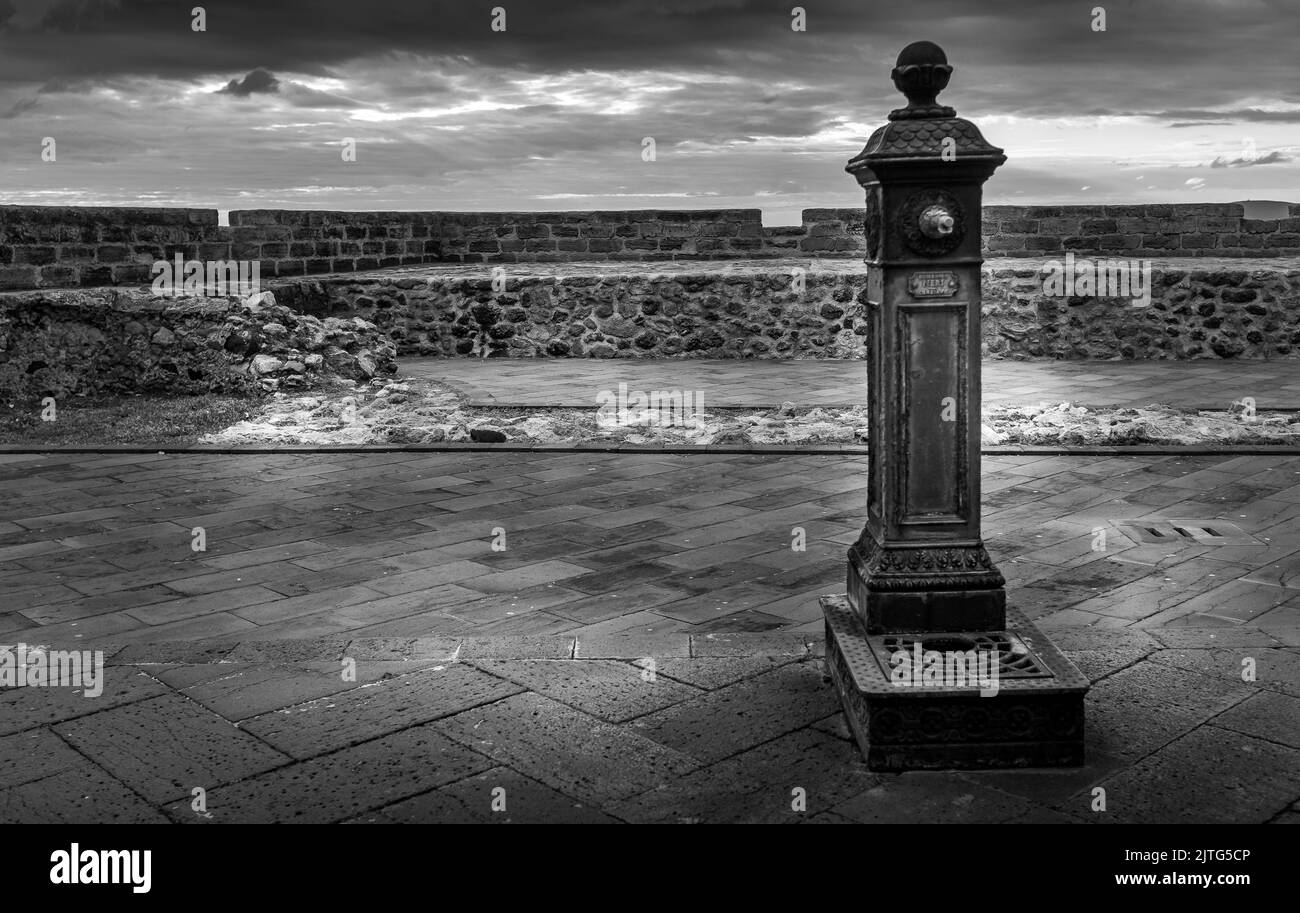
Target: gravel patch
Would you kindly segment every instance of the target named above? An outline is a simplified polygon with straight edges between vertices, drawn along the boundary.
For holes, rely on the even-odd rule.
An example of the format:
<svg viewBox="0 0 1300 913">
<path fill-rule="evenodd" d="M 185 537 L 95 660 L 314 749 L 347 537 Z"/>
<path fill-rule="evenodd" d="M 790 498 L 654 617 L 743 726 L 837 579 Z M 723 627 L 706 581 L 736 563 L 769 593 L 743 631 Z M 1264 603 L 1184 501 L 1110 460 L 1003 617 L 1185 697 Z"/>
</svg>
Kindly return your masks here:
<svg viewBox="0 0 1300 913">
<path fill-rule="evenodd" d="M 399 379 L 339 386 L 306 394 L 279 392 L 266 399 L 256 414 L 202 440 L 214 444 L 298 444 L 302 445 L 433 444 L 451 442 L 580 443 L 584 442 L 675 445 L 746 444 L 861 444 L 866 442 L 866 406 L 798 408 L 788 402 L 777 409 L 715 408 L 700 414 L 661 411 L 621 416 L 594 408 L 472 408 L 451 388 L 432 380 Z M 983 444 L 1075 445 L 1200 444 L 1300 444 L 1300 412 L 1254 412 L 1239 402 L 1225 411 L 1191 410 L 1158 403 L 1139 408 L 1097 408 L 1068 403 L 987 406 L 982 417 Z"/>
</svg>

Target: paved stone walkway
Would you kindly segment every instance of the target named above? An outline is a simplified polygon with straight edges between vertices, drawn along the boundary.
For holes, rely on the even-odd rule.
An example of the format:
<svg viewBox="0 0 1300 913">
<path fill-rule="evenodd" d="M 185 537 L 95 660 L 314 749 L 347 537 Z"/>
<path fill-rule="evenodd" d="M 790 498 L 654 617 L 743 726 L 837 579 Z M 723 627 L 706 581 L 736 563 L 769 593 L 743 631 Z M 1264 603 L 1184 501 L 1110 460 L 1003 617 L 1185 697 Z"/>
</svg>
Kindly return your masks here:
<svg viewBox="0 0 1300 913">
<path fill-rule="evenodd" d="M 383 636 L 786 630 L 820 632 L 819 593 L 842 591 L 846 548 L 857 537 L 865 507 L 865 457 L 815 455 L 532 453 L 460 453 L 0 455 L 0 493 L 6 508 L 0 527 L 0 637 L 30 642 L 267 639 L 332 635 Z M 1025 455 L 984 458 L 984 534 L 1012 588 L 1012 600 L 1033 618 L 1112 628 L 1251 623 L 1290 638 L 1300 613 L 1300 458 L 1279 456 L 1207 457 L 1171 456 L 1096 457 Z M 806 551 L 791 549 L 802 529 Z"/>
<path fill-rule="evenodd" d="M 631 391 L 675 390 L 700 391 L 707 406 L 773 406 L 788 400 L 805 406 L 857 405 L 866 403 L 867 362 L 844 360 L 575 359 L 461 359 L 411 358 L 400 361 L 403 375 L 445 381 L 475 405 L 596 406 L 599 391 L 617 391 L 621 382 Z M 1188 407 L 1224 408 L 1244 396 L 1254 397 L 1258 408 L 1300 408 L 1300 361 L 1025 361 L 989 360 L 983 364 L 983 400 L 987 405 L 1070 401 L 1087 405 L 1145 406 L 1153 401 Z"/>
<path fill-rule="evenodd" d="M 17 688 L 0 695 L 0 822 L 805 822 L 841 823 L 1300 822 L 1300 653 L 1253 626 L 1135 631 L 1057 628 L 1054 638 L 1095 682 L 1088 698 L 1088 766 L 1054 771 L 874 774 L 865 770 L 823 672 L 820 640 L 796 635 L 667 635 L 518 638 L 325 639 L 110 649 L 104 691 L 94 699 L 66 689 Z M 1248 660 L 1257 672 L 1248 683 L 1240 675 Z M 1097 810 L 1095 787 L 1104 789 L 1105 811 Z"/>
<path fill-rule="evenodd" d="M 99 697 L 65 687 L 0 690 L 0 821 L 1149 821 L 1300 822 L 1300 457 L 1006 456 L 984 458 L 984 531 L 1017 605 L 1040 624 L 1095 683 L 1088 699 L 1089 766 L 1074 771 L 874 775 L 862 767 L 820 663 L 819 593 L 843 591 L 844 556 L 863 515 L 863 458 L 815 455 L 530 453 L 0 455 L 0 640 L 105 651 L 110 667 Z M 1094 786 L 1106 789 L 1107 813 L 1092 812 Z M 807 550 L 790 548 L 799 527 Z M 200 526 L 207 550 L 192 550 Z"/>
</svg>

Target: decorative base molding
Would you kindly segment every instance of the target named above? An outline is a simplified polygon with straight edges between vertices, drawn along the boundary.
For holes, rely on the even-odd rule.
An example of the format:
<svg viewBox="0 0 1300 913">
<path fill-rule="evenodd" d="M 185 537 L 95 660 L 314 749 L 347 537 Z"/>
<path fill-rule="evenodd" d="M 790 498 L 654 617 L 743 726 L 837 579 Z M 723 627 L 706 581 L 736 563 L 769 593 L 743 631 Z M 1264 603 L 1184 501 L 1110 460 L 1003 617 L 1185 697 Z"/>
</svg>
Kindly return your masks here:
<svg viewBox="0 0 1300 913">
<path fill-rule="evenodd" d="M 878 662 L 863 624 L 843 596 L 822 596 L 821 604 L 826 624 L 826 663 L 857 742 L 871 770 L 894 772 L 929 769 L 975 769 L 1078 766 L 1084 763 L 1084 698 L 1089 681 L 1020 612 L 1010 610 L 1008 630 L 1030 647 L 1039 663 L 1051 673 L 1049 677 L 1000 679 L 993 694 L 982 696 L 978 686 L 902 685 L 892 682 Z"/>
<path fill-rule="evenodd" d="M 999 630 L 1005 627 L 1005 580 L 993 563 L 981 541 L 919 546 L 899 545 L 881 546 L 866 530 L 848 552 L 847 593 L 849 601 L 872 634 L 918 631 Z"/>
</svg>

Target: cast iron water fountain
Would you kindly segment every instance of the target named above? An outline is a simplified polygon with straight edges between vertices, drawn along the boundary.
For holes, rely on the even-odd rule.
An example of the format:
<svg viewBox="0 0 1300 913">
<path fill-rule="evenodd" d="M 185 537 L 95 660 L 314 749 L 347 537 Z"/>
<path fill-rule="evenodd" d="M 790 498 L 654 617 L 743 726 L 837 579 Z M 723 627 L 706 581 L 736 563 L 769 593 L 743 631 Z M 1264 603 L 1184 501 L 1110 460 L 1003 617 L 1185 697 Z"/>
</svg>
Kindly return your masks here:
<svg viewBox="0 0 1300 913">
<path fill-rule="evenodd" d="M 849 556 L 847 595 L 822 597 L 827 636 L 827 663 L 857 740 L 872 770 L 1078 765 L 1083 761 L 1085 677 L 1013 606 L 1008 608 L 1004 580 L 985 549 L 980 532 L 981 186 L 1006 159 L 1002 150 L 989 144 L 975 126 L 936 100 L 953 72 L 941 47 L 922 40 L 903 49 L 891 76 L 908 101 L 845 167 L 865 190 L 866 300 L 869 316 L 869 460 L 866 523 Z"/>
</svg>

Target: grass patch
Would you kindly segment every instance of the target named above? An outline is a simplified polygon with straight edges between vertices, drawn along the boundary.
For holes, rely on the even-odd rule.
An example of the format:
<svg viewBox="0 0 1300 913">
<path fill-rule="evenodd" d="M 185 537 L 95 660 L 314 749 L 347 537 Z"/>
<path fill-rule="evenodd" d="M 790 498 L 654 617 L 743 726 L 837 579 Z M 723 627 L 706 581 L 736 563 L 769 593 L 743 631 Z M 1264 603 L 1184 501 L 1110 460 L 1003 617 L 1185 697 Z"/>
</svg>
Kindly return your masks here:
<svg viewBox="0 0 1300 913">
<path fill-rule="evenodd" d="M 204 435 L 219 431 L 256 413 L 261 405 L 259 397 L 217 395 L 175 396 L 135 394 L 118 396 L 76 397 L 56 402 L 54 421 L 43 421 L 41 401 L 17 402 L 0 402 L 0 444 L 25 446 L 188 445 L 196 442 Z"/>
</svg>

